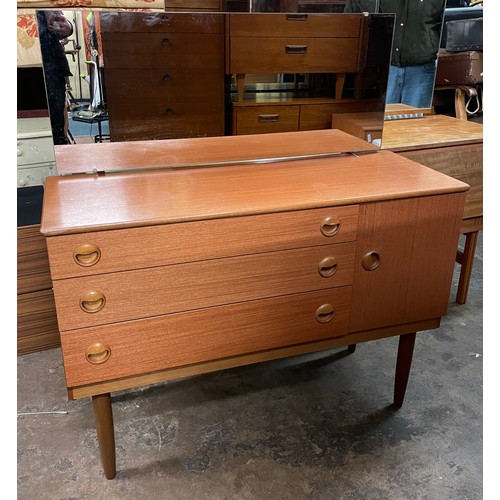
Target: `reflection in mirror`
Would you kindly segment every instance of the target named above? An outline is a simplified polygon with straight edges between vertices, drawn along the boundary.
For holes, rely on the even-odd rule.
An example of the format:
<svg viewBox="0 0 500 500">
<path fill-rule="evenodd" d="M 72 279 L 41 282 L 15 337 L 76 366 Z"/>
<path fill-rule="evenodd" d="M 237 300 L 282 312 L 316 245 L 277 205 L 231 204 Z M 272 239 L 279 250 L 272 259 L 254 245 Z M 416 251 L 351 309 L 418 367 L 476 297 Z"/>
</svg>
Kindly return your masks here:
<svg viewBox="0 0 500 500">
<path fill-rule="evenodd" d="M 78 131 L 84 126 L 93 127 L 95 142 L 186 138 L 309 130 L 332 128 L 332 119 L 342 113 L 375 113 L 375 119 L 382 129 L 394 20 L 393 14 L 293 13 L 177 13 L 165 12 L 71 11 L 74 45 L 66 43 L 65 57 L 78 63 L 71 68 L 73 83 L 66 90 L 65 106 L 70 116 L 66 142 L 88 142 L 88 132 L 82 136 Z M 49 46 L 42 43 L 42 57 L 47 88 L 56 68 L 50 61 L 56 56 L 53 43 Z M 52 119 L 58 108 L 50 101 L 49 110 Z M 75 97 L 74 89 L 84 89 Z"/>
<path fill-rule="evenodd" d="M 446 0 L 429 0 L 417 2 L 394 0 L 347 0 L 344 12 L 349 13 L 361 12 L 384 13 L 395 13 L 394 33 L 386 103 L 392 105 L 400 104 L 404 106 L 392 106 L 392 109 L 419 108 L 431 108 L 434 89 L 437 61 L 443 22 Z"/>
</svg>

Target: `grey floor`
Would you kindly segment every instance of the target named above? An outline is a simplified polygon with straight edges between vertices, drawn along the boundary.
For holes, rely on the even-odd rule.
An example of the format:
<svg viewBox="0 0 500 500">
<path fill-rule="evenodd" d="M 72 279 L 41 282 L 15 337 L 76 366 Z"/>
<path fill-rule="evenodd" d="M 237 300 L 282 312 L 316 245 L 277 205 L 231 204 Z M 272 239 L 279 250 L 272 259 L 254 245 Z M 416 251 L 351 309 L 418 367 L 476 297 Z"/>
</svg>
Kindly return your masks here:
<svg viewBox="0 0 500 500">
<path fill-rule="evenodd" d="M 398 411 L 391 407 L 397 338 L 361 344 L 351 356 L 343 349 L 225 371 L 114 394 L 114 410 L 118 471 L 115 480 L 106 480 L 102 472 L 90 399 L 67 401 L 60 349 L 18 357 L 18 412 L 31 414 L 18 416 L 17 438 L 18 452 L 17 475 L 17 499 L 103 499 L 108 500 L 165 499 L 360 499 L 403 500 L 410 499 L 449 500 L 483 498 L 482 427 L 483 384 L 482 369 L 483 296 L 482 235 L 477 250 L 467 305 L 453 303 L 459 274 L 455 273 L 448 314 L 439 329 L 418 334 L 405 405 Z M 68 414 L 35 414 L 42 411 L 64 411 Z"/>
</svg>

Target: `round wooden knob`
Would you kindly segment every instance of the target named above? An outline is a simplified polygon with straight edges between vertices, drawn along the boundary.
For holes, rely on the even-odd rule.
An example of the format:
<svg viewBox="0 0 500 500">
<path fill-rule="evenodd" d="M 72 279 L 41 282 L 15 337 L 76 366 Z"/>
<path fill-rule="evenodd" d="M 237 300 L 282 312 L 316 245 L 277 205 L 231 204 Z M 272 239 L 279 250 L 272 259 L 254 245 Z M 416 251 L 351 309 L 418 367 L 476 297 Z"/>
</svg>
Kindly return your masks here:
<svg viewBox="0 0 500 500">
<path fill-rule="evenodd" d="M 369 252 L 362 257 L 361 263 L 363 268 L 368 271 L 371 271 L 376 270 L 380 263 L 380 255 L 376 252 Z"/>
<path fill-rule="evenodd" d="M 79 245 L 75 248 L 73 253 L 73 257 L 76 263 L 81 266 L 86 267 L 93 266 L 100 260 L 101 252 L 98 246 L 92 243 L 87 243 Z"/>
<path fill-rule="evenodd" d="M 326 277 L 331 277 L 336 273 L 337 269 L 337 262 L 335 257 L 329 256 L 321 260 L 318 266 L 318 271 L 321 276 Z"/>
<path fill-rule="evenodd" d="M 316 320 L 321 323 L 326 323 L 332 320 L 332 319 L 334 315 L 334 309 L 332 305 L 328 303 L 327 303 L 318 307 L 315 314 Z"/>
<path fill-rule="evenodd" d="M 107 361 L 111 355 L 111 348 L 106 344 L 97 342 L 88 347 L 86 354 L 86 359 L 89 363 L 94 364 L 101 364 Z"/>
<path fill-rule="evenodd" d="M 98 291 L 89 291 L 82 295 L 80 299 L 80 307 L 84 312 L 89 313 L 96 313 L 102 309 L 105 305 L 106 299 L 103 293 Z"/>
<path fill-rule="evenodd" d="M 325 236 L 329 237 L 333 236 L 338 233 L 341 225 L 341 222 L 339 218 L 335 216 L 328 216 L 323 219 L 320 226 L 321 233 Z"/>
</svg>

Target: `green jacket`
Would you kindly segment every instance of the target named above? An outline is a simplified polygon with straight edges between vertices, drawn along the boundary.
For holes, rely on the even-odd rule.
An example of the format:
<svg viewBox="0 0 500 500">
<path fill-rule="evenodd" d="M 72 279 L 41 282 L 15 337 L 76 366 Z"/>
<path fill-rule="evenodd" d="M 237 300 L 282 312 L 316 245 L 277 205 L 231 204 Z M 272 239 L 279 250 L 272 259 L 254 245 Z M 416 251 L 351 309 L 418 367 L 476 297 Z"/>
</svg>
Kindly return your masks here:
<svg viewBox="0 0 500 500">
<path fill-rule="evenodd" d="M 344 12 L 349 13 L 369 12 L 392 13 L 396 14 L 392 51 L 391 64 L 397 66 L 407 66 L 422 65 L 436 60 L 439 49 L 443 17 L 446 0 L 348 0 Z"/>
</svg>

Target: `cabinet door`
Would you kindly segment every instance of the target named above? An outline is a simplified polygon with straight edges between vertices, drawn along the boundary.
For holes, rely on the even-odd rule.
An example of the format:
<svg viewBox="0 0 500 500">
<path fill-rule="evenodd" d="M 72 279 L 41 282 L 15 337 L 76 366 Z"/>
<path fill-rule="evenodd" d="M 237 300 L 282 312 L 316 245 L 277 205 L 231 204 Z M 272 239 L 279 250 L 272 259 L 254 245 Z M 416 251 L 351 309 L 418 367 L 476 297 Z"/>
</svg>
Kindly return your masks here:
<svg viewBox="0 0 500 500">
<path fill-rule="evenodd" d="M 361 206 L 360 211 L 353 291 L 353 297 L 350 330 L 352 332 L 408 323 L 416 321 L 437 318 L 446 315 L 464 205 L 465 194 L 451 194 L 366 204 Z"/>
</svg>

